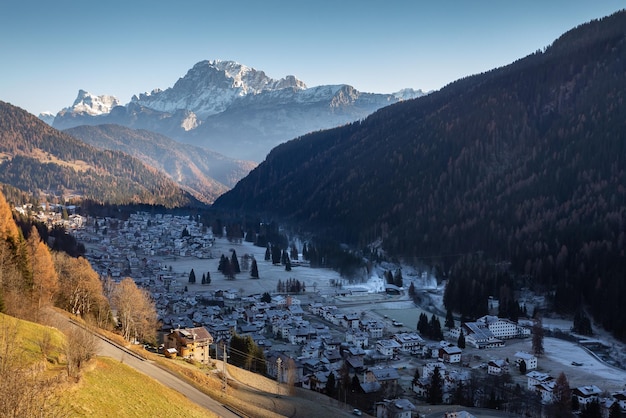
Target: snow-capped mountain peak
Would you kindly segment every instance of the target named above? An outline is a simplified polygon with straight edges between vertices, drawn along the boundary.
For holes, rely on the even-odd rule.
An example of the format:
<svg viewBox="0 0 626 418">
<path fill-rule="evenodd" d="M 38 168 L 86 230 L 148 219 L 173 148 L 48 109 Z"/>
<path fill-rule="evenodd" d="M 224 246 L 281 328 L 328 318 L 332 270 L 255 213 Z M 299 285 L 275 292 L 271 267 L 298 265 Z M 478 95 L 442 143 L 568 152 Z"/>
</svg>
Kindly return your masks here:
<svg viewBox="0 0 626 418">
<path fill-rule="evenodd" d="M 43 112 L 38 115 L 38 118 L 46 123 L 51 126 L 52 126 L 55 116 L 52 112 L 50 112 L 46 111 L 48 112 Z"/>
<path fill-rule="evenodd" d="M 64 109 L 68 111 L 79 114 L 86 114 L 94 116 L 110 113 L 111 109 L 122 104 L 116 97 L 108 95 L 95 96 L 86 91 L 81 89 L 79 91 L 76 99 L 71 107 Z"/>
<path fill-rule="evenodd" d="M 202 118 L 222 112 L 228 108 L 237 98 L 269 91 L 288 89 L 306 90 L 306 85 L 294 76 L 287 76 L 278 80 L 270 78 L 263 72 L 233 61 L 205 60 L 194 65 L 185 76 L 179 79 L 174 86 L 163 91 L 157 90 L 132 97 L 132 101 L 147 108 L 159 111 L 170 112 L 182 109 L 190 110 Z"/>
<path fill-rule="evenodd" d="M 411 88 L 404 88 L 406 89 L 401 89 L 401 90 L 392 94 L 395 97 L 399 100 L 408 100 L 424 96 L 430 93 L 430 92 L 426 93 L 422 90 L 420 89 L 416 90 Z"/>
<path fill-rule="evenodd" d="M 317 130 L 330 128 L 362 119 L 384 106 L 424 95 L 421 90 L 406 89 L 393 94 L 364 93 L 347 84 L 323 85 L 307 88 L 306 84 L 292 75 L 277 79 L 271 78 L 264 72 L 233 61 L 205 60 L 197 63 L 171 86 L 163 90 L 159 89 L 133 96 L 130 102 L 122 106 L 113 96 L 94 96 L 81 89 L 74 105 L 59 112 L 54 119 L 53 126 L 58 129 L 65 129 L 80 125 L 113 124 L 157 132 L 186 143 L 202 146 L 237 159 L 259 161 L 275 146 L 283 142 Z"/>
</svg>

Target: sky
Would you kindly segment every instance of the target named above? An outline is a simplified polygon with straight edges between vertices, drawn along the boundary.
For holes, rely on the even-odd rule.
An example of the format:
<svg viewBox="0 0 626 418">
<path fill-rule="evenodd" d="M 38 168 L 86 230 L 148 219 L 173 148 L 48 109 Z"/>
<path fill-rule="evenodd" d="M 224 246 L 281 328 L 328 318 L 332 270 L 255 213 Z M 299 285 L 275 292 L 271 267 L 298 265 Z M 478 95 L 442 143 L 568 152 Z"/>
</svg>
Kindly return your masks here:
<svg viewBox="0 0 626 418">
<path fill-rule="evenodd" d="M 55 113 L 74 102 L 80 88 L 96 95 L 114 95 L 125 105 L 136 94 L 170 87 L 199 61 L 216 59 L 235 61 L 264 72 L 275 80 L 292 74 L 311 87 L 330 84 L 348 84 L 363 92 L 390 93 L 406 88 L 436 90 L 460 78 L 508 64 L 550 44 L 563 33 L 590 20 L 604 17 L 626 7 L 626 0 L 496 0 L 430 0 L 331 0 L 302 1 L 264 0 L 240 0 L 236 2 L 207 0 L 167 1 L 163 0 L 45 1 L 14 0 L 5 2 L 0 9 L 0 99 L 36 114 L 46 111 Z"/>
</svg>

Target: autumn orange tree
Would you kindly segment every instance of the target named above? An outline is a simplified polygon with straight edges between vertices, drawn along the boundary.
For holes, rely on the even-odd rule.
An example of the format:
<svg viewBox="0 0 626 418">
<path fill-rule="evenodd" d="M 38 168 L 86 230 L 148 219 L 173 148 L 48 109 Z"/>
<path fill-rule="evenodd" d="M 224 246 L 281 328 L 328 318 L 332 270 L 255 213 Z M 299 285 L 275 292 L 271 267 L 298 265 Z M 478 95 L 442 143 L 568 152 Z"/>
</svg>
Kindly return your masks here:
<svg viewBox="0 0 626 418">
<path fill-rule="evenodd" d="M 36 312 L 37 320 L 42 309 L 51 304 L 58 290 L 58 277 L 54 265 L 52 256 L 46 244 L 42 241 L 36 228 L 32 227 L 30 234 L 27 240 L 32 269 L 32 294 L 33 306 L 36 307 Z"/>
<path fill-rule="evenodd" d="M 0 310 L 14 316 L 31 319 L 31 311 L 30 300 L 25 300 L 24 295 L 30 295 L 32 280 L 32 274 L 30 264 L 30 259 L 23 236 L 13 219 L 11 210 L 3 195 L 0 192 Z"/>
<path fill-rule="evenodd" d="M 59 289 L 56 301 L 58 306 L 67 311 L 87 319 L 94 320 L 99 327 L 104 328 L 109 324 L 110 312 L 109 304 L 103 293 L 103 288 L 99 276 L 92 268 L 89 262 L 83 258 L 74 258 L 60 252 L 54 252 L 52 257 L 59 279 Z"/>
</svg>

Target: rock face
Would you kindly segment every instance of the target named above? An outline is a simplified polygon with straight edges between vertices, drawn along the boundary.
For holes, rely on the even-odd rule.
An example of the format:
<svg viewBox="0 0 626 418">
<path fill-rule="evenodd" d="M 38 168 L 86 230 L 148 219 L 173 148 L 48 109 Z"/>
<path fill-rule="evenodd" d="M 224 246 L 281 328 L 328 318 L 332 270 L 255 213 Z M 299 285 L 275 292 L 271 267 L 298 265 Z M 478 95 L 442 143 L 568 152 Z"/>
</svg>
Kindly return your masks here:
<svg viewBox="0 0 626 418">
<path fill-rule="evenodd" d="M 182 142 L 204 147 L 230 157 L 243 160 L 261 161 L 272 148 L 281 143 L 310 132 L 339 126 L 365 117 L 380 108 L 390 104 L 424 95 L 421 90 L 404 89 L 396 94 L 361 93 L 349 85 L 329 85 L 307 88 L 305 83 L 290 75 L 280 79 L 272 79 L 263 72 L 232 61 L 200 61 L 171 87 L 134 96 L 128 104 L 123 105 L 113 96 L 94 96 L 81 89 L 73 105 L 60 111 L 54 119 L 53 126 L 58 129 L 66 129 L 82 125 L 116 124 L 136 129 L 144 129 L 163 134 Z"/>
</svg>

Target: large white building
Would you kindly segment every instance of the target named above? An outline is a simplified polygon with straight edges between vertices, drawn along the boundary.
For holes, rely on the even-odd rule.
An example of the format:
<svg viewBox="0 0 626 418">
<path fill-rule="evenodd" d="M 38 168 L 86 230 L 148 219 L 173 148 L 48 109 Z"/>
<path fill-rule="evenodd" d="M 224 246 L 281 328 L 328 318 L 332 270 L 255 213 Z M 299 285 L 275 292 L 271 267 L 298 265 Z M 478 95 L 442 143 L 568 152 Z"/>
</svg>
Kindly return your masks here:
<svg viewBox="0 0 626 418">
<path fill-rule="evenodd" d="M 488 328 L 496 338 L 504 339 L 526 337 L 530 335 L 530 329 L 520 326 L 516 323 L 510 320 L 501 318 L 494 316 L 487 315 L 478 319 L 476 322 L 479 326 Z"/>
<path fill-rule="evenodd" d="M 461 326 L 450 331 L 450 335 L 455 338 L 459 337 L 461 330 L 463 331 L 465 337 L 466 343 L 477 348 L 486 348 L 504 346 L 503 339 L 526 337 L 530 335 L 530 329 L 519 325 L 514 322 L 509 320 L 487 315 L 480 318 L 474 322 L 465 322 Z"/>
</svg>

